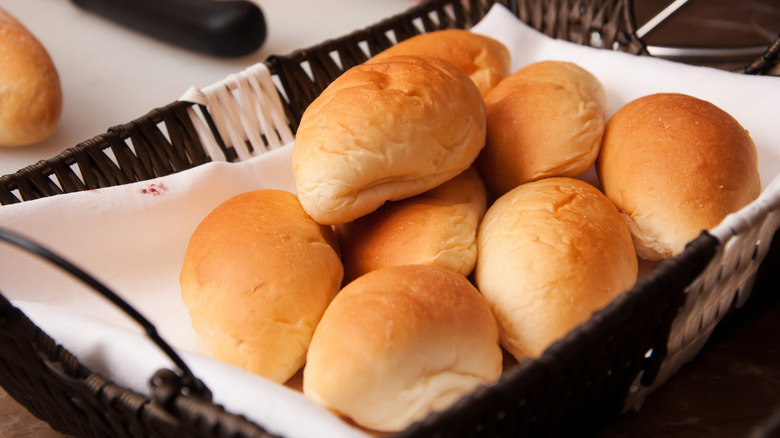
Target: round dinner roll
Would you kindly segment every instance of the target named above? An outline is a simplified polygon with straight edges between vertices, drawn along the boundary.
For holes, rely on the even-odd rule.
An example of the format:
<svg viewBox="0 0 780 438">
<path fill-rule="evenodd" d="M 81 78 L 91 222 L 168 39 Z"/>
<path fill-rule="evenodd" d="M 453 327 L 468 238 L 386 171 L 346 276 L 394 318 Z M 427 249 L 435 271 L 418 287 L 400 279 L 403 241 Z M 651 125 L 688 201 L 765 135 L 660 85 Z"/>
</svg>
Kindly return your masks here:
<svg viewBox="0 0 780 438">
<path fill-rule="evenodd" d="M 476 262 L 476 231 L 487 207 L 486 189 L 478 172 L 472 167 L 454 178 L 431 190 L 407 199 L 387 203 L 375 211 L 348 223 L 336 226 L 345 272 L 345 281 L 350 281 L 370 271 L 389 266 L 416 264 L 442 267 L 468 277 Z"/>
<path fill-rule="evenodd" d="M 423 418 L 430 412 L 443 410 L 481 385 L 493 384 L 499 377 L 502 369 L 502 355 L 496 321 L 483 297 L 465 277 L 445 269 L 419 265 L 407 265 L 390 267 L 370 272 L 344 287 L 327 310 L 314 334 L 303 373 L 303 392 L 310 399 L 338 414 L 349 418 L 362 427 L 385 432 L 396 432 Z"/>
<path fill-rule="evenodd" d="M 518 360 L 540 356 L 548 346 L 588 319 L 593 312 L 604 307 L 621 293 L 631 288 L 637 280 L 638 263 L 629 231 L 616 208 L 598 189 L 583 181 L 566 177 L 554 177 L 524 184 L 510 191 L 496 201 L 487 211 L 478 234 L 478 257 L 475 273 L 476 284 L 488 301 L 500 325 L 502 346 Z"/>
<path fill-rule="evenodd" d="M 418 55 L 438 57 L 450 61 L 466 73 L 477 86 L 483 96 L 503 79 L 510 74 L 511 64 L 511 57 L 508 49 L 500 42 L 492 38 L 463 29 L 446 29 L 420 34 L 402 41 L 388 48 L 371 58 L 368 62 L 373 62 L 394 56 L 403 55 Z"/>
<path fill-rule="evenodd" d="M 44 47 L 27 28 L 4 10 L 0 8 L 0 146 L 14 147 L 27 145 L 42 141 L 52 134 L 60 118 L 62 106 L 62 93 L 58 73 L 48 53 Z"/>
<path fill-rule="evenodd" d="M 353 67 L 330 84 L 307 108 L 302 117 L 293 147 L 292 163 L 297 192 L 304 209 L 319 223 L 332 225 L 351 221 L 376 209 L 387 201 L 404 199 L 435 187 L 467 170 L 485 144 L 485 116 L 484 103 L 478 89 L 466 74 L 449 62 L 438 58 L 411 56 L 399 56 Z"/>
<path fill-rule="evenodd" d="M 253 191 L 237 195 L 222 203 L 207 215 L 193 233 L 187 247 L 180 276 L 181 295 L 190 315 L 192 325 L 204 354 L 280 383 L 285 382 L 301 368 L 314 330 L 326 308 L 339 289 L 343 273 L 332 229 L 318 224 L 304 212 L 295 195 L 289 192 L 269 189 Z"/>
<path fill-rule="evenodd" d="M 703 230 L 710 229 L 720 223 L 728 214 L 739 210 L 759 196 L 761 189 L 756 146 L 748 133 L 731 115 L 709 102 L 685 94 L 663 93 L 641 97 L 623 106 L 610 119 L 607 125 L 597 170 L 604 192 L 617 206 L 631 230 L 638 255 L 646 260 L 658 260 L 675 256 Z"/>
<path fill-rule="evenodd" d="M 485 97 L 487 116 L 486 144 L 477 161 L 480 170 L 490 191 L 498 197 L 520 184 L 548 177 L 563 176 L 574 177 L 586 171 L 595 161 L 598 155 L 604 129 L 606 97 L 603 87 L 599 80 L 589 72 L 573 63 L 558 61 L 543 61 L 527 65 L 506 78 Z"/>
</svg>

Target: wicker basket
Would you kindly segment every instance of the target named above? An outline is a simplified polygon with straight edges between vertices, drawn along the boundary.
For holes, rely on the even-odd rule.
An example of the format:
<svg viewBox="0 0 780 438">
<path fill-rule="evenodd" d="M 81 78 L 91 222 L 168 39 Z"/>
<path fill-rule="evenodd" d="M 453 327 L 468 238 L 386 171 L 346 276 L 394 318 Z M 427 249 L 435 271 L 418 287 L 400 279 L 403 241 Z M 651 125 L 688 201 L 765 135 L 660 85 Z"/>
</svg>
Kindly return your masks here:
<svg viewBox="0 0 780 438">
<path fill-rule="evenodd" d="M 637 403 L 697 353 L 721 317 L 748 299 L 754 284 L 762 285 L 767 266 L 777 265 L 776 244 L 771 244 L 780 224 L 780 186 L 768 187 L 758 201 L 691 243 L 680 256 L 660 263 L 647 277 L 547 351 L 539 360 L 528 360 L 504 374 L 497 384 L 477 390 L 443 413 L 437 413 L 403 431 L 399 436 L 586 436 L 595 433 L 614 416 Z M 260 81 L 240 74 L 203 91 L 195 90 L 186 97 L 86 141 L 57 156 L 0 178 L 0 204 L 11 204 L 44 197 L 147 180 L 189 169 L 219 158 L 233 162 L 290 139 L 305 108 L 335 77 L 390 45 L 419 33 L 448 28 L 469 28 L 481 20 L 494 3 L 503 4 L 519 18 L 550 36 L 584 44 L 593 44 L 587 36 L 597 31 L 603 48 L 646 56 L 645 44 L 636 37 L 631 1 L 620 0 L 494 1 L 483 0 L 433 0 L 357 32 L 284 56 L 272 57 L 247 71 L 260 70 Z M 269 437 L 263 428 L 212 403 L 208 394 L 191 394 L 178 375 L 164 369 L 153 378 L 151 399 L 115 384 L 89 370 L 0 295 L 0 385 L 26 408 L 58 430 L 75 436 L 138 437 L 142 436 Z M 209 103 L 232 88 L 266 90 L 256 96 L 244 95 L 242 101 L 257 99 L 257 108 L 272 108 L 254 115 L 259 131 L 251 138 L 233 139 L 222 115 Z M 762 58 L 746 68 L 746 74 L 764 74 L 776 65 L 780 44 L 774 43 Z M 270 120 L 266 114 L 285 115 Z"/>
</svg>

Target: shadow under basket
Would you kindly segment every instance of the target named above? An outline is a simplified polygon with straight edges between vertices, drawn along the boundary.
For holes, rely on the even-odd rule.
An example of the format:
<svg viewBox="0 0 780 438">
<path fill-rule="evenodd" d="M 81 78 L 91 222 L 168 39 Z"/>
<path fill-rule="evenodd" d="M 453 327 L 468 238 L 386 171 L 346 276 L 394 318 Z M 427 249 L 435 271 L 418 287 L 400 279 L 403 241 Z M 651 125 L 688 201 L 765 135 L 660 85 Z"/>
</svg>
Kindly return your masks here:
<svg viewBox="0 0 780 438">
<path fill-rule="evenodd" d="M 642 399 L 697 354 L 720 319 L 746 302 L 754 286 L 778 282 L 772 268 L 778 265 L 778 244 L 774 238 L 780 225 L 780 184 L 772 184 L 753 204 L 691 242 L 680 256 L 661 262 L 631 289 L 550 348 L 537 360 L 527 360 L 507 371 L 495 385 L 481 387 L 444 412 L 435 413 L 396 435 L 406 437 L 458 436 L 594 436 L 614 416 L 641 405 Z M 222 84 L 162 107 L 17 172 L 0 177 L 0 203 L 7 205 L 60 194 L 126 184 L 164 176 L 211 162 L 216 155 L 227 161 L 239 161 L 257 151 L 291 139 L 305 108 L 335 77 L 395 43 L 420 33 L 451 28 L 471 28 L 496 4 L 504 5 L 521 20 L 552 37 L 593 46 L 596 33 L 599 48 L 649 56 L 642 40 L 637 37 L 631 1 L 501 1 L 435 0 L 418 4 L 405 12 L 358 31 L 284 56 L 274 56 L 252 68 L 267 69 L 269 81 L 250 84 L 257 89 L 273 89 L 274 100 L 261 104 L 274 106 L 286 120 L 265 120 L 272 127 L 253 138 L 237 142 L 220 135 L 222 119 L 203 97 L 230 91 Z M 271 437 L 262 426 L 213 403 L 207 391 L 193 391 L 181 374 L 165 369 L 150 377 L 151 398 L 126 389 L 89 370 L 62 346 L 57 344 L 0 294 L 0 386 L 37 417 L 66 434 L 83 437 Z M 741 74 L 768 74 L 777 64 L 777 40 L 760 59 L 747 66 Z M 764 428 L 767 436 L 777 432 L 777 421 Z"/>
</svg>

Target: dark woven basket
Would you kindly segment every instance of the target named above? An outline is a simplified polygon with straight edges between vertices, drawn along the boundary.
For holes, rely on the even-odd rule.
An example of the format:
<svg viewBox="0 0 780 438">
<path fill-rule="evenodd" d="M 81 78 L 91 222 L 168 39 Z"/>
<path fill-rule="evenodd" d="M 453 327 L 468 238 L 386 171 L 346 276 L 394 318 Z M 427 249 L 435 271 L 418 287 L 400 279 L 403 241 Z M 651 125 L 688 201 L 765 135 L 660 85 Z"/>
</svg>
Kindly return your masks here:
<svg viewBox="0 0 780 438">
<path fill-rule="evenodd" d="M 481 388 L 444 413 L 435 414 L 398 435 L 403 436 L 585 436 L 595 433 L 623 408 L 625 397 L 640 372 L 643 384 L 652 384 L 664 358 L 671 322 L 684 298 L 684 289 L 698 276 L 716 252 L 718 241 L 705 232 L 678 257 L 663 262 L 634 288 L 548 350 L 539 360 L 528 360 L 507 372 L 496 385 Z M 14 399 L 58 430 L 75 436 L 136 437 L 262 437 L 269 436 L 261 426 L 226 411 L 206 398 L 187 394 L 174 374 L 163 370 L 153 380 L 151 399 L 117 385 L 90 371 L 0 295 L 0 383 Z M 495 2 L 504 5 L 525 22 L 552 37 L 591 45 L 590 34 L 599 33 L 602 48 L 646 55 L 645 45 L 636 37 L 631 1 L 622 0 L 552 0 L 542 1 L 436 0 L 419 4 L 408 11 L 351 34 L 288 55 L 271 57 L 264 63 L 281 86 L 278 90 L 294 131 L 306 106 L 334 79 L 348 69 L 396 42 L 420 33 L 449 28 L 469 28 L 481 20 Z M 196 167 L 210 161 L 186 110 L 194 104 L 177 101 L 79 144 L 50 159 L 36 163 L 13 174 L 0 177 L 0 204 L 11 204 L 44 197 L 147 180 Z M 747 67 L 746 74 L 765 74 L 776 66 L 780 43 L 775 42 L 764 57 Z M 235 160 L 238 154 L 222 142 L 227 160 Z M 209 122 L 208 107 L 197 108 Z M 212 132 L 219 143 L 221 139 L 212 123 Z"/>
</svg>

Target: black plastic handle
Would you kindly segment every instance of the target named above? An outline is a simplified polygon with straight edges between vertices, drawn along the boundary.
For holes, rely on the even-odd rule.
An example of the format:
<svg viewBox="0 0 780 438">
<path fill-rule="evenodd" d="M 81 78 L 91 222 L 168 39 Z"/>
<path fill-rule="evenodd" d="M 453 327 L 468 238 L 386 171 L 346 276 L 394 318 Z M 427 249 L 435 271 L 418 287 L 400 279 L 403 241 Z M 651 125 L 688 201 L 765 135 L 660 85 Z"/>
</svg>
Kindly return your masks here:
<svg viewBox="0 0 780 438">
<path fill-rule="evenodd" d="M 265 40 L 267 31 L 264 16 L 260 8 L 250 1 L 236 0 L 71 0 L 74 4 L 130 28 L 175 45 L 206 54 L 222 57 L 236 57 L 251 53 L 259 48 Z"/>
</svg>

